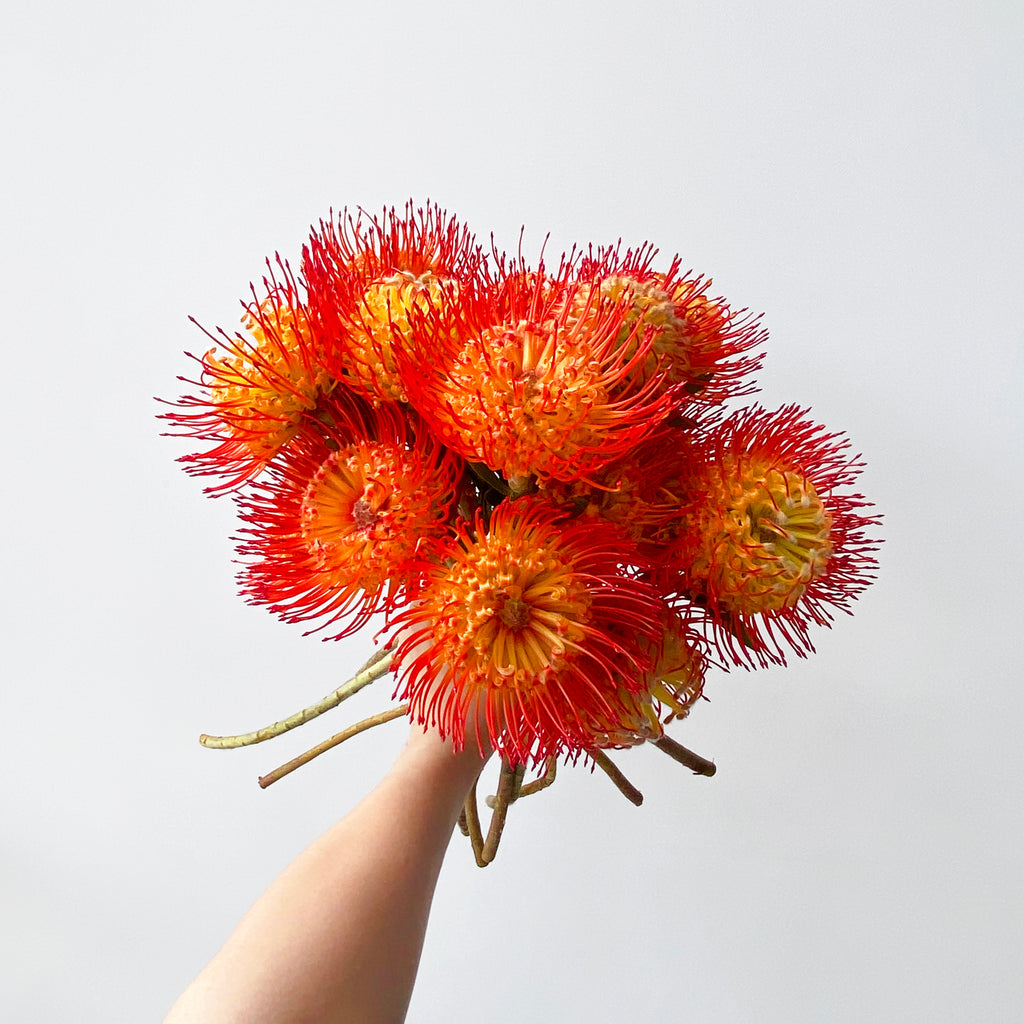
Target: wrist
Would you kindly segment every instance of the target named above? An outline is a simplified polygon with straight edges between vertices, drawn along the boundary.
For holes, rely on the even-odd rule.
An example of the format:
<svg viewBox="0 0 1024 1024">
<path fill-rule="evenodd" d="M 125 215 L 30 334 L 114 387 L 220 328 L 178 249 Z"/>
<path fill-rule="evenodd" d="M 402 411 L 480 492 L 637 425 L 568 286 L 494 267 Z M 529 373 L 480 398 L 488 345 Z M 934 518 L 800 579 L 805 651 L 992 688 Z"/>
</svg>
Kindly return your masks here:
<svg viewBox="0 0 1024 1024">
<path fill-rule="evenodd" d="M 442 739 L 436 730 L 412 723 L 408 739 L 396 763 L 396 767 L 401 767 L 429 777 L 433 785 L 451 789 L 461 801 L 486 764 L 492 752 L 488 741 L 482 753 L 476 739 L 467 737 L 465 745 L 459 751 L 454 748 L 450 738 Z"/>
</svg>

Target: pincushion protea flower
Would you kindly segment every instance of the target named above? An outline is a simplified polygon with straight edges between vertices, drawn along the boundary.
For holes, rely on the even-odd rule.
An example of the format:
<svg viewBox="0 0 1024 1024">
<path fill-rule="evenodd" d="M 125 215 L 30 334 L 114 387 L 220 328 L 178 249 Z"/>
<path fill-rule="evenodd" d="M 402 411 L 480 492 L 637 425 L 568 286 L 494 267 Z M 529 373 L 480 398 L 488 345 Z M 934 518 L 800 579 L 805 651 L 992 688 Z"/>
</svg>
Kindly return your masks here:
<svg viewBox="0 0 1024 1024">
<path fill-rule="evenodd" d="M 592 745 L 591 722 L 617 717 L 619 684 L 640 691 L 662 641 L 659 625 L 663 600 L 655 588 L 623 570 L 623 537 L 610 527 L 566 521 L 540 500 L 523 499 L 499 505 L 486 525 L 478 514 L 471 530 L 463 526 L 455 542 L 435 550 L 433 560 L 422 568 L 423 583 L 414 605 L 395 618 L 404 633 L 395 657 L 401 667 L 400 690 L 415 719 L 435 726 L 460 747 L 470 715 L 483 717 L 494 748 L 515 762 L 535 761 Z"/>
<path fill-rule="evenodd" d="M 200 359 L 201 377 L 166 416 L 180 435 L 208 444 L 183 459 L 190 472 L 220 477 L 210 492 L 232 491 L 244 523 L 239 540 L 241 590 L 246 599 L 331 638 L 348 636 L 381 612 L 387 643 L 364 668 L 322 700 L 268 728 L 234 737 L 203 737 L 208 746 L 234 746 L 266 739 L 321 714 L 394 667 L 400 704 L 352 726 L 261 779 L 264 786 L 353 734 L 404 715 L 435 727 L 458 746 L 473 739 L 497 749 L 502 761 L 490 830 L 483 839 L 473 788 L 461 820 L 481 866 L 493 858 L 509 804 L 554 782 L 557 758 L 599 766 L 632 802 L 643 800 L 605 753 L 649 743 L 699 774 L 713 775 L 716 765 L 676 743 L 665 729 L 696 706 L 710 666 L 771 664 L 811 650 L 810 627 L 828 624 L 870 582 L 875 550 L 866 500 L 851 490 L 861 466 L 843 435 L 826 432 L 796 406 L 726 412 L 723 403 L 750 393 L 766 335 L 757 318 L 710 294 L 710 279 L 682 272 L 678 256 L 658 271 L 652 246 L 574 249 L 554 272 L 481 250 L 468 230 L 436 205 L 403 210 L 332 218 L 311 233 L 298 277 L 280 260 L 245 308 L 246 335 L 209 335 L 218 344 Z"/>
<path fill-rule="evenodd" d="M 670 562 L 679 573 L 682 594 L 701 603 L 718 632 L 719 644 L 739 663 L 784 661 L 787 648 L 801 654 L 813 649 L 807 630 L 808 624 L 829 625 L 833 609 L 848 611 L 851 600 L 870 582 L 876 544 L 866 534 L 878 518 L 862 515 L 866 500 L 845 489 L 855 481 L 862 464 L 848 454 L 849 443 L 841 434 L 827 433 L 795 405 L 770 412 L 756 408 L 732 416 L 701 442 L 705 462 L 690 475 L 680 512 L 679 533 Z"/>
<path fill-rule="evenodd" d="M 649 658 L 642 677 L 637 677 L 638 666 L 628 666 L 617 687 L 617 699 L 612 708 L 614 714 L 600 713 L 588 722 L 589 750 L 596 748 L 630 747 L 660 738 L 664 732 L 663 724 L 685 717 L 702 694 L 708 661 L 703 640 L 677 611 L 663 605 L 659 614 L 658 642 L 653 646 L 646 635 L 635 638 Z"/>
<path fill-rule="evenodd" d="M 621 456 L 608 463 L 586 480 L 563 481 L 538 480 L 539 492 L 569 515 L 612 522 L 627 534 L 647 557 L 656 562 L 661 560 L 663 551 L 679 532 L 681 483 L 701 460 L 696 441 L 714 420 L 706 416 L 702 422 L 676 416 L 658 426 L 647 438 Z"/>
<path fill-rule="evenodd" d="M 317 324 L 318 358 L 332 374 L 372 401 L 406 400 L 405 388 L 399 372 L 397 353 L 408 350 L 415 364 L 432 356 L 423 348 L 411 322 L 417 313 L 447 302 L 449 297 L 473 287 L 483 262 L 482 252 L 469 231 L 435 204 L 416 210 L 410 201 L 401 215 L 393 207 L 378 217 L 367 218 L 361 210 L 354 218 L 344 210 L 336 221 L 321 222 L 303 253 L 302 271 L 310 287 L 312 308 Z"/>
<path fill-rule="evenodd" d="M 424 416 L 437 436 L 472 462 L 482 463 L 511 483 L 532 478 L 573 480 L 589 478 L 602 466 L 636 445 L 673 411 L 676 394 L 657 377 L 635 381 L 634 369 L 650 354 L 651 334 L 639 320 L 627 325 L 633 304 L 602 295 L 596 286 L 570 281 L 570 264 L 564 264 L 556 277 L 515 269 L 500 276 L 491 290 L 466 294 L 443 309 L 432 309 L 419 322 L 432 358 L 422 363 L 414 350 L 401 356 L 410 401 Z"/>
<path fill-rule="evenodd" d="M 710 663 L 703 641 L 687 620 L 671 609 L 666 609 L 660 654 L 656 663 L 650 688 L 653 697 L 667 713 L 664 722 L 687 716 L 694 705 L 702 696 L 706 674 Z"/>
<path fill-rule="evenodd" d="M 750 376 L 759 368 L 762 356 L 759 350 L 768 336 L 757 318 L 745 310 L 733 311 L 725 298 L 708 296 L 712 281 L 681 272 L 681 258 L 674 257 L 666 273 L 656 272 L 652 265 L 658 250 L 647 244 L 636 249 L 601 248 L 582 257 L 575 267 L 574 279 L 592 284 L 606 297 L 629 308 L 618 341 L 629 348 L 640 324 L 651 333 L 651 345 L 645 357 L 639 361 L 633 374 L 645 380 L 662 373 L 667 384 L 682 384 L 687 401 L 714 404 L 751 392 Z M 577 315 L 585 315 L 576 299 L 572 311 Z"/>
<path fill-rule="evenodd" d="M 176 426 L 175 435 L 217 443 L 214 448 L 184 456 L 181 460 L 192 474 L 222 476 L 224 481 L 207 489 L 214 494 L 234 488 L 263 469 L 281 448 L 287 445 L 323 397 L 331 393 L 335 381 L 312 356 L 310 319 L 297 283 L 288 267 L 283 263 L 264 280 L 265 297 L 260 300 L 254 287 L 252 302 L 245 305 L 243 320 L 248 336 L 204 333 L 217 344 L 196 361 L 202 366 L 199 381 L 180 378 L 200 390 L 174 403 L 180 411 L 163 415 Z"/>
<path fill-rule="evenodd" d="M 252 603 L 265 604 L 287 621 L 325 620 L 319 628 L 346 623 L 332 638 L 344 637 L 360 629 L 374 613 L 391 611 L 413 577 L 408 568 L 420 544 L 447 533 L 449 515 L 463 467 L 457 456 L 439 447 L 424 430 L 414 430 L 414 422 L 387 407 L 372 409 L 354 398 L 329 404 L 322 413 L 332 426 L 305 433 L 282 458 L 269 476 L 239 502 L 247 525 L 239 551 L 248 561 L 240 575 L 242 592 Z"/>
</svg>

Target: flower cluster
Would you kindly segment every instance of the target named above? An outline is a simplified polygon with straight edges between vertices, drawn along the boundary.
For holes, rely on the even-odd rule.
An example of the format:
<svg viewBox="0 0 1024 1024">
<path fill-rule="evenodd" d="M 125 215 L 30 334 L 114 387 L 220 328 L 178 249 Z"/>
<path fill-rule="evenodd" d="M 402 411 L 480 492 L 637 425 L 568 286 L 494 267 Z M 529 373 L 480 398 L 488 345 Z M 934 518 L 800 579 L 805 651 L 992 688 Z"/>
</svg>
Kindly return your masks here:
<svg viewBox="0 0 1024 1024">
<path fill-rule="evenodd" d="M 651 246 L 576 249 L 551 266 L 484 250 L 466 228 L 439 207 L 408 205 L 376 215 L 341 213 L 313 229 L 296 272 L 279 259 L 244 304 L 243 332 L 213 334 L 188 393 L 166 414 L 174 433 L 204 443 L 182 459 L 189 471 L 210 478 L 209 492 L 235 496 L 244 524 L 239 542 L 242 594 L 288 621 L 307 622 L 330 637 L 346 636 L 380 614 L 407 714 L 455 741 L 490 743 L 509 765 L 540 764 L 663 739 L 665 723 L 685 716 L 701 694 L 708 665 L 774 665 L 812 650 L 811 626 L 828 624 L 871 581 L 874 518 L 853 486 L 861 465 L 842 435 L 825 431 L 797 406 L 727 410 L 728 403 L 751 393 L 767 336 L 757 317 L 712 294 L 710 280 L 684 271 L 678 257 L 659 271 Z"/>
</svg>

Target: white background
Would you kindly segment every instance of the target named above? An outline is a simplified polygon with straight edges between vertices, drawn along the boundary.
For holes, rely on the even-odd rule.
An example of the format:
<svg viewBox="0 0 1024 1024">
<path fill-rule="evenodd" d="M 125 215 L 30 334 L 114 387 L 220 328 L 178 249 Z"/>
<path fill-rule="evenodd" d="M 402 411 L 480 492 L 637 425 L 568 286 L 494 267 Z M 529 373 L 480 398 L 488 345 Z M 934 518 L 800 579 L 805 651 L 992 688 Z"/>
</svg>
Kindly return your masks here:
<svg viewBox="0 0 1024 1024">
<path fill-rule="evenodd" d="M 704 704 L 673 735 L 719 763 L 715 779 L 695 778 L 652 749 L 618 758 L 647 798 L 636 810 L 599 775 L 566 769 L 553 791 L 514 806 L 497 862 L 481 872 L 457 835 L 441 878 L 409 1021 L 945 1022 L 1019 1020 L 1024 993 L 1022 552 L 1024 340 L 1021 329 L 1024 9 L 1008 0 L 975 2 L 465 3 L 40 3 L 5 12 L 0 50 L 4 460 L 2 514 L 2 781 L 0 785 L 0 1019 L 16 1022 L 158 1021 L 264 887 L 295 854 L 371 789 L 403 742 L 401 724 L 356 740 L 263 793 L 255 777 L 389 699 L 387 684 L 276 744 L 231 754 L 200 750 L 197 734 L 258 727 L 330 691 L 370 651 L 370 637 L 324 645 L 234 596 L 231 502 L 207 500 L 173 461 L 187 447 L 159 436 L 154 395 L 173 398 L 203 338 L 185 317 L 234 328 L 239 300 L 274 250 L 296 260 L 309 225 L 335 208 L 436 200 L 505 248 L 526 224 L 526 249 L 647 239 L 706 274 L 734 304 L 763 312 L 772 337 L 762 382 L 764 403 L 802 402 L 867 456 L 863 487 L 885 514 L 880 576 L 852 617 L 817 635 L 818 655 L 779 671 L 714 675 Z"/>
</svg>

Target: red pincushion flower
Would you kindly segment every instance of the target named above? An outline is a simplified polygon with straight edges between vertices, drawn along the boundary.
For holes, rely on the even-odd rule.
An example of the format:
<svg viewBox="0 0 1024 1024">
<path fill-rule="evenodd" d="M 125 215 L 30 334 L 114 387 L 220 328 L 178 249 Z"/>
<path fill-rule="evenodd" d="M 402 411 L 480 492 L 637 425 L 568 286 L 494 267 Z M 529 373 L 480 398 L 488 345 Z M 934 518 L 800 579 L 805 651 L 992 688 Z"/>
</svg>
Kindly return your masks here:
<svg viewBox="0 0 1024 1024">
<path fill-rule="evenodd" d="M 709 662 L 703 640 L 679 613 L 664 605 L 659 613 L 659 629 L 657 646 L 651 646 L 648 637 L 639 637 L 640 646 L 651 656 L 639 690 L 636 679 L 628 673 L 619 683 L 611 715 L 605 709 L 588 722 L 589 748 L 631 747 L 660 737 L 664 734 L 663 724 L 688 715 L 691 708 L 702 695 L 706 670 Z"/>
<path fill-rule="evenodd" d="M 701 465 L 696 442 L 711 421 L 706 417 L 703 423 L 679 417 L 674 417 L 659 426 L 643 441 L 593 474 L 591 479 L 567 481 L 541 480 L 538 488 L 544 496 L 570 514 L 587 519 L 602 519 L 614 523 L 636 543 L 645 556 L 656 562 L 662 559 L 664 549 L 678 533 L 680 496 L 684 482 L 694 467 Z"/>
<path fill-rule="evenodd" d="M 393 622 L 403 630 L 396 658 L 401 667 L 400 690 L 416 720 L 434 725 L 460 747 L 464 741 L 469 716 L 485 722 L 493 747 L 512 762 L 538 761 L 561 752 L 576 753 L 594 745 L 594 722 L 618 722 L 627 713 L 620 710 L 619 686 L 642 694 L 661 645 L 661 594 L 622 565 L 629 546 L 619 532 L 607 524 L 566 521 L 547 504 L 531 497 L 499 504 L 486 525 L 478 513 L 471 530 L 463 525 L 455 542 L 435 547 L 433 559 L 424 563 L 417 603 L 398 614 Z"/>
<path fill-rule="evenodd" d="M 432 356 L 422 365 L 407 353 L 402 363 L 409 399 L 440 439 L 470 461 L 482 463 L 509 482 L 515 494 L 532 477 L 568 481 L 590 478 L 604 465 L 631 449 L 672 412 L 677 389 L 666 388 L 659 376 L 638 381 L 634 371 L 650 352 L 650 332 L 640 323 L 626 324 L 633 306 L 602 295 L 597 287 L 569 280 L 570 266 L 565 263 L 554 279 L 519 267 L 503 271 L 491 289 L 466 294 L 443 309 L 433 307 L 417 322 Z"/>
<path fill-rule="evenodd" d="M 405 400 L 405 388 L 399 373 L 397 354 L 406 348 L 415 353 L 414 362 L 428 358 L 411 323 L 416 313 L 471 288 L 483 264 L 483 254 L 469 231 L 436 205 L 415 209 L 410 201 L 401 215 L 393 208 L 366 220 L 361 210 L 355 218 L 343 211 L 337 221 L 321 222 L 303 252 L 302 273 L 309 287 L 310 305 L 315 322 L 318 358 L 331 374 L 373 401 Z"/>
<path fill-rule="evenodd" d="M 667 560 L 678 577 L 672 588 L 704 606 L 721 648 L 740 664 L 784 662 L 787 648 L 801 655 L 813 649 L 807 625 L 830 625 L 833 609 L 848 611 L 850 602 L 870 583 L 876 545 L 866 532 L 879 520 L 860 512 L 868 503 L 859 495 L 845 490 L 857 477 L 862 464 L 848 454 L 849 442 L 839 433 L 827 433 L 795 405 L 771 413 L 757 407 L 733 415 L 701 440 L 704 463 L 690 474 L 679 509 L 678 536 Z"/>
<path fill-rule="evenodd" d="M 344 627 L 330 638 L 341 638 L 358 630 L 374 613 L 391 611 L 414 578 L 408 569 L 419 545 L 446 533 L 456 484 L 464 469 L 459 458 L 438 446 L 423 429 L 416 430 L 411 419 L 385 406 L 373 410 L 354 397 L 332 402 L 322 414 L 333 423 L 321 432 L 309 431 L 286 452 L 267 477 L 240 501 L 243 519 L 249 524 L 239 551 L 250 560 L 240 574 L 242 591 L 252 603 L 265 604 L 287 621 L 325 620 L 319 628 L 345 621 Z"/>
<path fill-rule="evenodd" d="M 334 380 L 316 360 L 312 352 L 310 319 L 295 278 L 282 262 L 279 280 L 272 270 L 264 282 L 266 297 L 260 300 L 253 288 L 253 301 L 245 306 L 243 321 L 249 336 L 205 333 L 217 345 L 200 357 L 192 356 L 202 367 L 199 381 L 182 380 L 200 389 L 198 394 L 185 395 L 175 404 L 180 411 L 163 415 L 178 428 L 176 435 L 217 443 L 207 451 L 185 455 L 180 460 L 191 474 L 222 476 L 224 481 L 207 489 L 209 493 L 221 493 L 235 487 L 259 473 L 278 452 L 289 443 L 324 396 L 333 390 Z"/>
<path fill-rule="evenodd" d="M 733 311 L 725 299 L 709 297 L 712 280 L 682 272 L 680 257 L 674 257 L 666 273 L 656 272 L 651 265 L 658 251 L 647 243 L 636 249 L 600 248 L 580 258 L 573 277 L 580 282 L 596 284 L 602 295 L 630 306 L 620 339 L 623 343 L 638 322 L 651 330 L 651 350 L 635 371 L 645 379 L 663 373 L 667 385 L 683 384 L 683 402 L 714 404 L 752 392 L 749 378 L 760 366 L 763 354 L 757 350 L 767 341 L 767 332 L 760 327 L 759 318 L 745 310 Z"/>
</svg>

